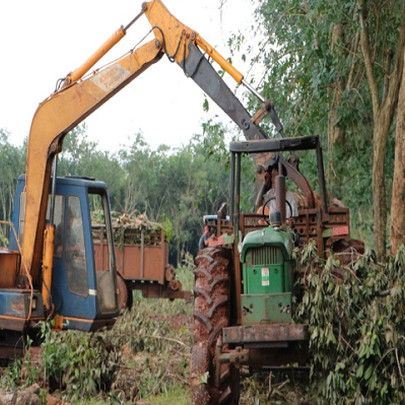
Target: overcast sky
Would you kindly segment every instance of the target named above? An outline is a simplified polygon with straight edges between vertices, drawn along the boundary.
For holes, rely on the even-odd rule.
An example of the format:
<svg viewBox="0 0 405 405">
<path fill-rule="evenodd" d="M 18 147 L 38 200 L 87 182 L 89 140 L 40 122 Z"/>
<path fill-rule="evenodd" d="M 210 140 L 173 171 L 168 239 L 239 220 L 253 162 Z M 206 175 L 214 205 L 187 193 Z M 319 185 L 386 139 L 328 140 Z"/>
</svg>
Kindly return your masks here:
<svg viewBox="0 0 405 405">
<path fill-rule="evenodd" d="M 32 118 L 39 103 L 54 91 L 56 81 L 82 64 L 84 60 L 119 27 L 128 23 L 141 9 L 142 0 L 88 0 L 63 2 L 59 0 L 16 0 L 0 2 L 1 95 L 0 100 L 0 128 L 9 130 L 11 142 L 19 146 L 28 134 Z M 226 124 L 230 120 L 221 111 L 213 108 L 208 115 L 202 111 L 203 92 L 192 80 L 186 79 L 181 69 L 164 57 L 115 96 L 86 120 L 89 138 L 99 143 L 100 149 L 114 151 L 133 142 L 135 133 L 142 131 L 146 141 L 154 148 L 163 143 L 175 147 L 187 143 L 193 133 L 201 133 L 201 123 L 214 113 L 218 114 Z M 231 33 L 240 30 L 245 33 L 253 23 L 252 6 L 250 0 L 227 0 L 220 10 L 220 0 L 163 0 L 169 11 L 185 24 L 198 32 L 225 57 L 231 56 L 226 43 Z M 150 29 L 147 19 L 143 16 L 114 50 L 103 59 L 103 64 L 123 54 L 134 46 Z M 248 69 L 239 59 L 233 63 L 243 73 Z"/>
</svg>

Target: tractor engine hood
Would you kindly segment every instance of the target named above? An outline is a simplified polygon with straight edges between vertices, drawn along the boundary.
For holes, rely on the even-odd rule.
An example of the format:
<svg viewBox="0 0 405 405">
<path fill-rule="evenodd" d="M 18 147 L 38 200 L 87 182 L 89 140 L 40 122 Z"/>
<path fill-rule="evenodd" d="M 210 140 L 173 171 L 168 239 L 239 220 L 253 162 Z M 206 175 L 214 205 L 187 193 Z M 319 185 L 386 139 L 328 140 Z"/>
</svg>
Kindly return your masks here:
<svg viewBox="0 0 405 405">
<path fill-rule="evenodd" d="M 268 227 L 261 230 L 254 231 L 247 234 L 242 244 L 242 247 L 240 255 L 241 257 L 241 262 L 245 262 L 246 253 L 249 249 L 267 246 L 274 246 L 280 248 L 282 252 L 285 259 L 288 260 L 291 258 L 293 243 L 291 232 L 278 229 L 277 230 L 272 227 Z"/>
</svg>

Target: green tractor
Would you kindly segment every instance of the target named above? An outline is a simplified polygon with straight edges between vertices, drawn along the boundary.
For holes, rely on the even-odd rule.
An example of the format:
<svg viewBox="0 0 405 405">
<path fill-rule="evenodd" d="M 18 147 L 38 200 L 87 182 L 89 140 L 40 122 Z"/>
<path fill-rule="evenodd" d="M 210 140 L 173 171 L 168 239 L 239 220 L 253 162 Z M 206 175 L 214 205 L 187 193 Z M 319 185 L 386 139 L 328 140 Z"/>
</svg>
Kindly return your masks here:
<svg viewBox="0 0 405 405">
<path fill-rule="evenodd" d="M 331 251 L 339 255 L 343 262 L 353 259 L 356 253 L 364 250 L 363 243 L 350 239 L 349 209 L 336 202 L 328 208 L 325 185 L 322 152 L 318 135 L 306 137 L 271 139 L 230 143 L 231 167 L 229 217 L 220 212 L 216 216 L 205 216 L 205 224 L 213 234 L 206 242 L 207 247 L 199 252 L 196 259 L 194 295 L 193 332 L 194 342 L 191 353 L 191 395 L 194 404 L 239 404 L 239 371 L 242 366 L 248 366 L 250 370 L 288 365 L 303 365 L 307 362 L 308 326 L 295 323 L 293 317 L 293 291 L 294 277 L 297 271 L 293 253 L 294 246 L 301 246 L 311 239 L 316 241 L 319 254 L 324 255 Z M 264 179 L 264 185 L 271 167 L 277 169 L 269 190 L 261 188 L 260 196 L 267 196 L 258 211 L 258 198 L 254 213 L 240 213 L 241 177 L 241 154 L 260 154 L 264 165 L 256 170 Z M 299 171 L 299 161 L 296 150 L 315 150 L 317 156 L 319 193 L 315 193 L 307 180 Z M 286 177 L 296 186 L 295 199 L 286 188 Z M 281 152 L 291 152 L 288 160 Z"/>
</svg>

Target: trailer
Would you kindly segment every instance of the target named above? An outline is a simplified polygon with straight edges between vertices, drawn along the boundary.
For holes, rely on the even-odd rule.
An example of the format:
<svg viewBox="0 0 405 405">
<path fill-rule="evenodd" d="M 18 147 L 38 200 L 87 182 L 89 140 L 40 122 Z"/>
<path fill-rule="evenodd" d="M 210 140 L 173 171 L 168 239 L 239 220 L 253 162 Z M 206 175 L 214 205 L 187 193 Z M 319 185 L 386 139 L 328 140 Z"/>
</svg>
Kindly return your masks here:
<svg viewBox="0 0 405 405">
<path fill-rule="evenodd" d="M 182 290 L 182 284 L 176 277 L 175 269 L 168 262 L 169 247 L 166 239 L 164 230 L 159 224 L 149 221 L 144 214 L 136 217 L 124 214 L 113 220 L 114 244 L 118 278 L 118 285 L 121 308 L 132 306 L 132 290 L 140 290 L 145 298 L 191 299 L 191 292 Z M 102 266 L 104 261 L 108 260 L 107 241 L 104 236 L 104 227 L 93 226 L 94 255 L 96 262 Z"/>
</svg>

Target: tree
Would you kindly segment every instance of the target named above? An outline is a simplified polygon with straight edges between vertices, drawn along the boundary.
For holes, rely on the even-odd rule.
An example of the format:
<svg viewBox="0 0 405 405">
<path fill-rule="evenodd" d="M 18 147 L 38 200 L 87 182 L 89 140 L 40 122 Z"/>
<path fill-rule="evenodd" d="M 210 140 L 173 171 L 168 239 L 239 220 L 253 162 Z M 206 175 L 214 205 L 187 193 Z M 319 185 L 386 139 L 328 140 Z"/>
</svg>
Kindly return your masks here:
<svg viewBox="0 0 405 405">
<path fill-rule="evenodd" d="M 216 136 L 212 136 L 212 131 L 207 129 L 209 133 L 205 137 L 195 136 L 189 145 L 173 150 L 165 146 L 159 147 L 156 151 L 152 151 L 141 135 L 137 135 L 135 142 L 126 150 L 120 151 L 120 158 L 126 174 L 125 189 L 126 190 L 124 208 L 130 212 L 145 212 L 150 219 L 161 222 L 167 219 L 173 224 L 174 236 L 170 244 L 170 258 L 173 265 L 180 260 L 182 252 L 188 251 L 194 254 L 197 250 L 197 244 L 203 228 L 203 214 L 216 213 L 221 203 L 227 199 L 227 182 L 229 177 L 228 170 L 223 168 L 228 159 L 215 159 L 226 150 L 221 129 L 216 128 Z M 212 152 L 210 160 L 207 155 Z"/>
<path fill-rule="evenodd" d="M 0 218 L 6 220 L 10 220 L 13 208 L 15 188 L 16 186 L 18 176 L 24 172 L 25 166 L 25 147 L 19 148 L 14 146 L 9 143 L 9 134 L 4 130 L 0 129 L 0 165 L 1 169 L 0 190 Z"/>
<path fill-rule="evenodd" d="M 86 127 L 84 123 L 75 128 L 66 136 L 63 147 L 63 151 L 58 157 L 58 175 L 71 176 L 81 176 L 92 177 L 105 182 L 109 190 L 111 202 L 120 201 L 123 199 L 124 172 L 118 157 L 108 152 L 98 150 L 96 142 L 89 141 L 86 134 Z"/>
<path fill-rule="evenodd" d="M 380 4 L 358 0 L 359 14 L 359 20 L 361 28 L 360 41 L 372 101 L 374 126 L 373 133 L 373 174 L 372 178 L 374 214 L 374 245 L 378 259 L 385 258 L 387 211 L 387 200 L 385 182 L 385 168 L 387 144 L 390 129 L 396 110 L 403 66 L 405 39 L 405 6 L 402 2 L 392 1 L 386 1 L 384 6 Z M 381 22 L 394 23 L 394 29 L 390 36 L 380 37 Z M 370 26 L 374 26 L 374 32 L 370 31 Z"/>
<path fill-rule="evenodd" d="M 395 161 L 392 191 L 391 214 L 390 236 L 392 251 L 395 255 L 400 245 L 405 243 L 405 72 L 403 71 L 399 95 L 396 128 L 395 139 L 396 137 L 395 148 Z M 405 65 L 402 69 L 405 70 Z"/>
<path fill-rule="evenodd" d="M 285 2 L 281 0 L 261 2 L 257 14 L 264 39 L 258 44 L 259 52 L 252 59 L 254 64 L 265 65 L 265 71 L 260 80 L 264 96 L 275 101 L 275 105 L 286 128 L 287 137 L 314 134 L 320 134 L 324 148 L 328 151 L 325 161 L 328 165 L 327 176 L 328 189 L 333 197 L 339 198 L 352 209 L 352 226 L 361 239 L 370 225 L 363 219 L 367 216 L 372 198 L 370 184 L 371 161 L 368 157 L 371 153 L 371 125 L 372 119 L 369 99 L 364 94 L 364 66 L 359 55 L 359 40 L 358 25 L 355 21 L 357 8 L 350 2 L 317 0 Z M 305 172 L 310 178 L 315 175 L 311 171 L 314 162 L 304 160 Z M 362 217 L 362 224 L 357 220 Z"/>
<path fill-rule="evenodd" d="M 370 0 L 327 1 L 319 0 L 289 1 L 273 0 L 260 3 L 257 15 L 263 29 L 264 40 L 259 44 L 259 52 L 253 59 L 253 63 L 262 62 L 267 68 L 260 82 L 265 96 L 274 100 L 284 121 L 288 136 L 318 133 L 329 135 L 323 138 L 324 146 L 328 145 L 328 185 L 334 196 L 340 197 L 358 217 L 366 215 L 372 202 L 374 206 L 374 244 L 379 258 L 384 257 L 386 235 L 387 209 L 385 184 L 392 174 L 384 170 L 393 158 L 386 156 L 390 130 L 394 115 L 399 86 L 404 46 L 404 3 L 398 0 L 387 0 L 383 3 Z M 365 187 L 372 177 L 372 189 Z"/>
<path fill-rule="evenodd" d="M 122 208 L 126 213 L 142 212 L 146 213 L 151 220 L 158 220 L 164 201 L 163 190 L 159 189 L 159 178 L 162 174 L 162 165 L 166 157 L 167 147 L 161 147 L 156 151 L 152 151 L 150 147 L 144 139 L 142 134 L 136 134 L 134 142 L 130 147 L 119 152 L 120 161 L 125 173 L 125 180 L 124 187 L 125 191 L 122 203 Z"/>
</svg>

